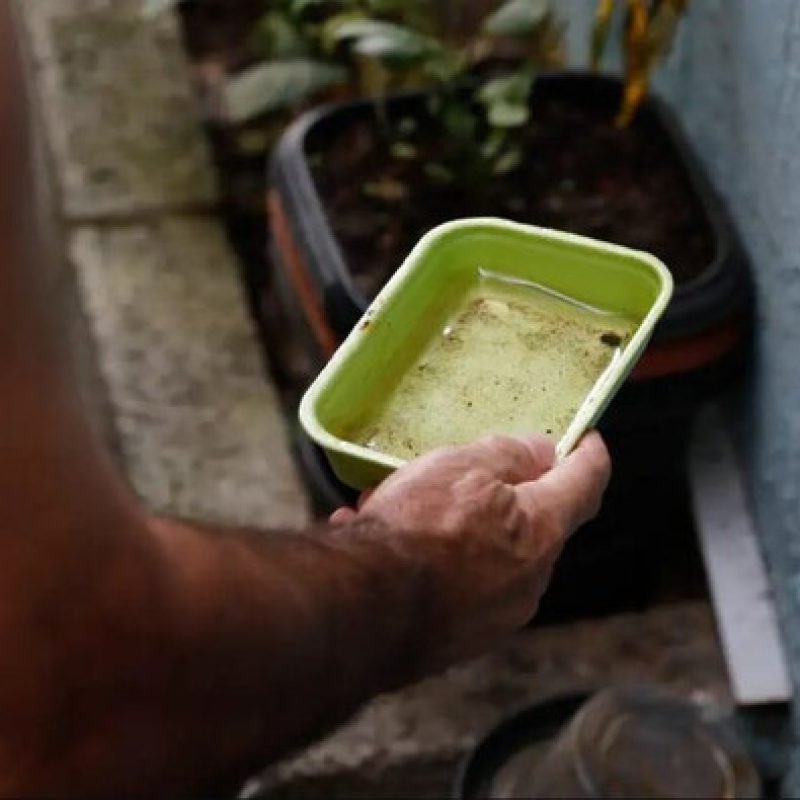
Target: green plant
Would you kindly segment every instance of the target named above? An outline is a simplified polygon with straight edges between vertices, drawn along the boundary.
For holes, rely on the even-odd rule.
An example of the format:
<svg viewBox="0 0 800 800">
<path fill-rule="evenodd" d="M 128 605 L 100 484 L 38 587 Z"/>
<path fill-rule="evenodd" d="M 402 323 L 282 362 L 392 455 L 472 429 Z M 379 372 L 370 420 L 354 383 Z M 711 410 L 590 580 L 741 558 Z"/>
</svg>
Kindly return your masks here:
<svg viewBox="0 0 800 800">
<path fill-rule="evenodd" d="M 388 31 L 392 21 L 401 18 L 418 32 L 430 29 L 435 15 L 430 10 L 439 5 L 425 0 L 264 0 L 265 10 L 254 27 L 252 38 L 253 49 L 259 56 L 259 61 L 226 80 L 222 101 L 225 119 L 234 123 L 246 122 L 267 113 L 292 110 L 325 93 L 377 95 L 390 89 L 391 80 L 386 72 L 377 66 L 378 59 L 395 57 L 404 44 L 397 38 L 397 30 Z M 384 36 L 374 31 L 350 48 L 336 46 L 335 33 L 342 24 L 370 19 L 387 27 Z M 187 0 L 143 0 L 143 14 L 147 17 L 157 16 Z M 413 37 L 407 36 L 405 45 L 411 47 Z"/>
<path fill-rule="evenodd" d="M 293 109 L 326 92 L 369 95 L 379 101 L 391 89 L 425 85 L 435 92 L 432 110 L 455 145 L 473 163 L 488 166 L 496 173 L 510 170 L 519 156 L 512 133 L 528 122 L 527 95 L 538 66 L 559 60 L 561 29 L 554 20 L 549 0 L 476 0 L 265 0 L 266 9 L 253 34 L 262 60 L 227 81 L 222 95 L 226 118 L 234 122 L 244 122 L 265 113 Z M 596 69 L 607 47 L 615 8 L 623 5 L 627 11 L 623 32 L 626 84 L 617 124 L 628 125 L 646 93 L 655 66 L 668 52 L 689 0 L 598 0 L 591 42 L 591 62 Z M 473 108 L 467 110 L 462 82 L 483 62 L 499 56 L 512 64 L 505 74 L 477 82 L 470 104 L 484 107 L 487 124 L 479 125 Z M 149 17 L 159 14 L 185 0 L 143 0 L 143 13 Z M 411 153 L 409 147 L 400 145 L 397 153 Z M 459 25 L 465 19 L 473 25 Z"/>
<path fill-rule="evenodd" d="M 224 118 L 231 123 L 242 123 L 271 112 L 281 112 L 294 109 L 316 96 L 347 84 L 351 77 L 347 65 L 320 52 L 318 32 L 320 27 L 319 12 L 343 8 L 347 4 L 318 0 L 265 0 L 266 9 L 256 25 L 252 34 L 254 49 L 260 55 L 260 60 L 225 81 L 222 91 L 221 105 Z M 185 0 L 144 0 L 143 14 L 148 17 L 156 16 L 181 4 Z"/>
<path fill-rule="evenodd" d="M 427 14 L 412 3 L 388 11 L 388 19 L 378 17 L 369 6 L 330 18 L 324 28 L 324 48 L 331 54 L 345 50 L 360 68 L 362 93 L 383 99 L 389 86 L 425 87 L 430 91 L 429 114 L 444 144 L 436 161 L 424 164 L 426 173 L 433 180 L 474 184 L 495 175 L 511 172 L 522 162 L 521 134 L 530 120 L 530 93 L 538 68 L 560 61 L 561 49 L 560 29 L 548 0 L 508 0 L 492 7 L 473 31 L 448 24 L 448 3 L 428 4 Z M 419 157 L 412 142 L 413 124 L 409 119 L 386 131 L 392 139 L 392 151 L 396 158 L 409 160 Z"/>
<path fill-rule="evenodd" d="M 225 82 L 223 103 L 227 120 L 242 123 L 265 113 L 295 108 L 326 91 L 372 97 L 379 111 L 388 93 L 405 88 L 427 88 L 432 92 L 428 111 L 447 143 L 437 161 L 424 166 L 433 180 L 473 182 L 512 171 L 521 161 L 519 135 L 529 121 L 529 95 L 538 68 L 560 61 L 561 33 L 548 0 L 438 0 L 272 0 L 253 33 L 262 60 Z M 392 138 L 391 150 L 397 158 L 416 159 L 416 149 L 409 139 L 410 121 L 383 131 Z M 145 0 L 145 14 L 159 14 L 182 0 Z"/>
</svg>

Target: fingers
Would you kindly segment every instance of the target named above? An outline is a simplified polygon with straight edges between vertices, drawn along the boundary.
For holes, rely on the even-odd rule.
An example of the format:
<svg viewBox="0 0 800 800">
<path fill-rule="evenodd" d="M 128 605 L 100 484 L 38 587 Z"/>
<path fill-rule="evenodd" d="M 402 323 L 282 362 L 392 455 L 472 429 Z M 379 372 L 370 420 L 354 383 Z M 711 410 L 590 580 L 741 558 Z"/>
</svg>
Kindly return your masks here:
<svg viewBox="0 0 800 800">
<path fill-rule="evenodd" d="M 353 509 L 345 507 L 341 507 L 332 513 L 329 518 L 329 522 L 334 525 L 339 525 L 348 523 L 357 517 L 357 512 Z"/>
<path fill-rule="evenodd" d="M 513 485 L 536 480 L 551 468 L 555 459 L 555 449 L 553 443 L 548 437 L 534 435 L 526 437 L 493 436 L 482 439 L 472 444 L 454 449 L 451 453 L 464 461 L 465 466 L 482 469 L 506 483 Z"/>
<path fill-rule="evenodd" d="M 358 513 L 363 507 L 375 490 L 373 489 L 367 489 L 361 493 L 357 501 L 357 508 L 343 507 L 337 509 L 330 515 L 329 520 L 330 524 L 338 525 L 350 522 L 358 516 Z"/>
<path fill-rule="evenodd" d="M 587 435 L 571 455 L 536 481 L 515 486 L 522 507 L 534 518 L 538 515 L 544 515 L 559 521 L 563 534 L 567 537 L 578 527 L 596 515 L 609 480 L 611 471 L 609 454 L 599 434 L 594 432 Z"/>
</svg>

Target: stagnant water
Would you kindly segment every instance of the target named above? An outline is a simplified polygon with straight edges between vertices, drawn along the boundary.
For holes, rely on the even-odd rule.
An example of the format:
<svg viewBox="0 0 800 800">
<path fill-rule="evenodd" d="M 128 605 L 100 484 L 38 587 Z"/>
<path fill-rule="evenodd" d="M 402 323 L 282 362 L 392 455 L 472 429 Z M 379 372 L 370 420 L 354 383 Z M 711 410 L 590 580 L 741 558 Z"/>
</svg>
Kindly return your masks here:
<svg viewBox="0 0 800 800">
<path fill-rule="evenodd" d="M 490 273 L 482 273 L 480 281 L 445 325 L 434 334 L 421 356 L 403 373 L 390 394 L 375 405 L 376 411 L 351 431 L 352 440 L 375 450 L 407 460 L 437 447 L 468 442 L 488 433 L 543 433 L 559 441 L 594 384 L 621 351 L 638 325 L 631 318 L 584 305 L 535 284 L 508 280 Z"/>
</svg>

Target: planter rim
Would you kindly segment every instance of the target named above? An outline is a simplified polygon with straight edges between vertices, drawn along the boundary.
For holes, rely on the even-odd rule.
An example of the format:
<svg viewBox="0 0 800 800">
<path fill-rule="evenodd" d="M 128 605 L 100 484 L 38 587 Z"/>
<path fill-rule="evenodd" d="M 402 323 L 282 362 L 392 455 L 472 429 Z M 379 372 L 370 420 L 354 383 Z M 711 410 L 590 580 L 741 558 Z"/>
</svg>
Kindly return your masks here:
<svg viewBox="0 0 800 800">
<path fill-rule="evenodd" d="M 274 183 L 274 179 L 284 165 L 291 165 L 291 175 L 285 182 L 281 182 L 281 192 L 291 195 L 296 204 L 304 208 L 305 220 L 296 220 L 297 225 L 305 229 L 298 231 L 302 241 L 309 241 L 309 236 L 317 240 L 326 252 L 327 263 L 335 271 L 336 276 L 361 310 L 368 306 L 368 300 L 354 285 L 343 253 L 333 232 L 307 160 L 306 141 L 309 134 L 316 125 L 331 115 L 344 109 L 361 106 L 368 107 L 370 101 L 359 100 L 347 102 L 331 102 L 313 108 L 300 115 L 284 132 L 270 162 L 270 184 Z M 401 97 L 410 97 L 419 95 L 415 93 Z"/>
<path fill-rule="evenodd" d="M 750 303 L 752 290 L 740 239 L 718 195 L 676 115 L 667 103 L 657 95 L 649 94 L 642 107 L 652 115 L 674 145 L 673 150 L 702 209 L 714 240 L 714 255 L 706 267 L 692 280 L 676 285 L 672 304 L 659 328 L 658 341 L 673 340 L 708 330 L 713 324 L 703 323 L 708 315 L 708 293 L 714 283 L 724 280 L 729 295 L 737 294 L 736 310 L 740 311 Z M 327 268 L 331 269 L 361 315 L 371 302 L 354 284 L 345 256 L 333 231 L 311 171 L 306 146 L 308 137 L 317 125 L 340 114 L 369 111 L 374 103 L 369 99 L 362 98 L 350 101 L 326 103 L 306 111 L 286 129 L 270 161 L 270 182 L 291 199 L 294 206 L 303 209 L 303 215 L 293 215 L 300 241 L 312 242 L 323 258 Z M 542 71 L 536 81 L 572 84 L 593 82 L 599 85 L 622 85 L 621 79 L 615 76 L 578 70 Z M 393 94 L 386 102 L 391 105 L 402 103 L 418 103 L 428 95 L 424 90 Z M 725 265 L 732 262 L 736 269 L 725 270 Z M 690 334 L 676 328 L 691 327 Z M 685 318 L 690 318 L 694 324 L 684 325 Z"/>
</svg>

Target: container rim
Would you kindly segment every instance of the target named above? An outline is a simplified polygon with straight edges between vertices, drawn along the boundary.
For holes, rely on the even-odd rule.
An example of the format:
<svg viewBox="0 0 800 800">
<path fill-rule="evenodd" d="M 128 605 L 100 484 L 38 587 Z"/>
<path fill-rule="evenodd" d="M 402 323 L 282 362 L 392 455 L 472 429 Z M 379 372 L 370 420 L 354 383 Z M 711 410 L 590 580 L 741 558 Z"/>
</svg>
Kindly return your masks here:
<svg viewBox="0 0 800 800">
<path fill-rule="evenodd" d="M 603 373 L 590 391 L 556 448 L 557 460 L 565 458 L 577 444 L 587 428 L 601 412 L 610 392 L 628 374 L 650 338 L 657 322 L 667 307 L 674 289 L 673 277 L 663 262 L 649 253 L 566 232 L 490 217 L 476 217 L 450 221 L 433 228 L 421 238 L 399 268 L 371 303 L 363 315 L 306 392 L 299 406 L 298 417 L 309 436 L 324 449 L 372 463 L 393 470 L 403 467 L 408 461 L 355 444 L 332 434 L 317 419 L 316 406 L 339 367 L 357 352 L 365 336 L 361 322 L 378 318 L 389 301 L 402 290 L 406 278 L 417 266 L 425 253 L 439 240 L 456 231 L 483 228 L 534 235 L 538 237 L 635 259 L 650 268 L 659 280 L 660 287 L 657 297 L 619 358 Z"/>
</svg>

